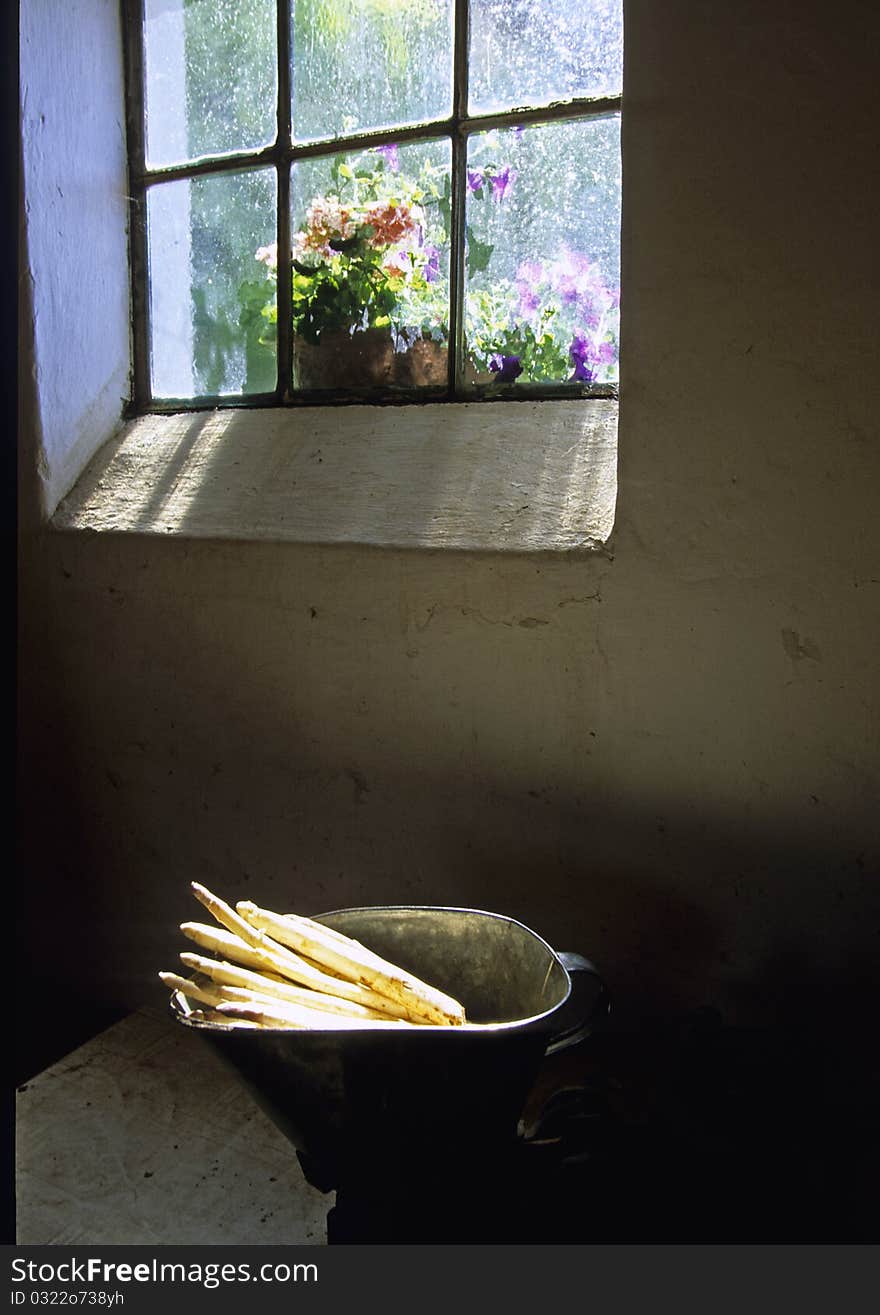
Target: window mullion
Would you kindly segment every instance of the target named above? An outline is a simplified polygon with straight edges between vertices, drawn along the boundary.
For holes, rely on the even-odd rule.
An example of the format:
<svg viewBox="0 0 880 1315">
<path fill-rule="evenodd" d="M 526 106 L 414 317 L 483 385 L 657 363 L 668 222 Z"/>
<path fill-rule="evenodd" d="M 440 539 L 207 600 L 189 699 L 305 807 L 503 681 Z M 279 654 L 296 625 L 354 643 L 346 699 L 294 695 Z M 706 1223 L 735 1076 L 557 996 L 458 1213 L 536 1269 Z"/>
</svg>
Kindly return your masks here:
<svg viewBox="0 0 880 1315">
<path fill-rule="evenodd" d="M 291 169 L 289 159 L 292 137 L 291 112 L 291 61 L 290 41 L 291 27 L 290 0 L 277 0 L 277 57 L 278 63 L 277 158 L 277 269 L 276 290 L 277 304 L 276 337 L 278 398 L 282 401 L 290 397 L 292 379 L 292 305 L 290 210 L 290 191 Z"/>
<path fill-rule="evenodd" d="M 453 73 L 453 130 L 451 148 L 450 296 L 449 313 L 449 393 L 454 398 L 460 393 L 464 335 L 464 295 L 466 176 L 468 137 L 463 125 L 468 114 L 469 39 L 469 0 L 455 0 L 454 56 Z"/>
</svg>

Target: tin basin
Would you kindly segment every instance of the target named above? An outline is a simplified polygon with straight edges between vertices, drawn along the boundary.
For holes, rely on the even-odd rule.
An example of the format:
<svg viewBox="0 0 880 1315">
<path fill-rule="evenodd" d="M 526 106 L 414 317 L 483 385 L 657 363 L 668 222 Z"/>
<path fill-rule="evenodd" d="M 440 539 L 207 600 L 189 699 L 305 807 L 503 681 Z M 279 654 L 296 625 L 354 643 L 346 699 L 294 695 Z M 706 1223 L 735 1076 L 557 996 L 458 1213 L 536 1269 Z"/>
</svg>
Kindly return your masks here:
<svg viewBox="0 0 880 1315">
<path fill-rule="evenodd" d="M 468 1022 L 462 1026 L 401 1028 L 380 1023 L 368 1030 L 231 1029 L 187 1018 L 185 1003 L 176 992 L 170 1006 L 180 1024 L 200 1033 L 251 1092 L 256 1101 L 300 1153 L 302 1163 L 321 1166 L 318 1176 L 329 1190 L 351 1164 L 402 1162 L 429 1147 L 433 1155 L 472 1144 L 482 1147 L 516 1137 L 519 1116 L 545 1055 L 580 1041 L 608 1007 L 608 993 L 594 965 L 577 954 L 556 952 L 529 927 L 505 915 L 473 909 L 406 905 L 342 909 L 313 916 L 462 1002 Z M 593 978 L 586 1003 L 573 992 L 574 980 Z"/>
</svg>

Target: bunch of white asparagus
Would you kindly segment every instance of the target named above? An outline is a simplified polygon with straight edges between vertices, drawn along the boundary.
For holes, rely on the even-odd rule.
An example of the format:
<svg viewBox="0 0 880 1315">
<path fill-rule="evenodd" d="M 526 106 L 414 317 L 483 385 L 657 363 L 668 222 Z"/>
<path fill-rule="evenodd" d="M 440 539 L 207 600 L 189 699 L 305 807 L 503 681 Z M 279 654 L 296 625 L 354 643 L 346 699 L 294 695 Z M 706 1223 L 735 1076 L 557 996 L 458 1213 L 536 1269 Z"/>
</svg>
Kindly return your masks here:
<svg viewBox="0 0 880 1315">
<path fill-rule="evenodd" d="M 377 955 L 358 942 L 313 920 L 292 914 L 278 914 L 242 900 L 234 909 L 195 881 L 191 891 L 216 920 L 220 927 L 194 922 L 181 923 L 181 931 L 198 946 L 219 958 L 184 951 L 179 955 L 184 965 L 198 975 L 194 980 L 169 971 L 158 974 L 165 985 L 181 995 L 190 1019 L 238 1028 L 368 1028 L 380 1023 L 403 1027 L 426 1025 L 460 1025 L 466 1021 L 462 1004 Z"/>
</svg>

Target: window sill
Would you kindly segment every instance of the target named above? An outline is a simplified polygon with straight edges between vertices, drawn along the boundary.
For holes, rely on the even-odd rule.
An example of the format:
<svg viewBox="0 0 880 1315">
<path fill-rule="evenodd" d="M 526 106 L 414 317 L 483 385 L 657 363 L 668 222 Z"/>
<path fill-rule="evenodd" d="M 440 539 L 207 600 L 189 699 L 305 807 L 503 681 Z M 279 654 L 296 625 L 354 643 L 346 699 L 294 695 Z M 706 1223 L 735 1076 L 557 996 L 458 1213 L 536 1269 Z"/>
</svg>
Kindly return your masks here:
<svg viewBox="0 0 880 1315">
<path fill-rule="evenodd" d="M 418 406 L 235 410 L 143 417 L 129 423 L 96 457 L 51 519 L 56 529 L 233 540 L 358 544 L 389 547 L 522 553 L 588 551 L 602 548 L 612 529 L 616 488 L 617 402 L 608 400 L 435 404 Z"/>
</svg>

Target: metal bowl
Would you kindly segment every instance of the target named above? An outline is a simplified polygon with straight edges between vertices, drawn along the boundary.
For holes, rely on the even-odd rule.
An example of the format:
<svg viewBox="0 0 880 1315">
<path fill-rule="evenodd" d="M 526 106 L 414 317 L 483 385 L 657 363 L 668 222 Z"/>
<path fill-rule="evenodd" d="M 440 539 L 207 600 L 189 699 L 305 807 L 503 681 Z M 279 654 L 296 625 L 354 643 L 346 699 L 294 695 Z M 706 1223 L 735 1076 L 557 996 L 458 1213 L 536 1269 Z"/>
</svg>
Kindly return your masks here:
<svg viewBox="0 0 880 1315">
<path fill-rule="evenodd" d="M 248 1087 L 259 1104 L 303 1156 L 322 1165 L 329 1183 L 349 1161 L 403 1159 L 417 1148 L 489 1144 L 515 1135 L 519 1115 L 545 1055 L 582 1039 L 608 1006 L 607 992 L 593 964 L 576 954 L 555 952 L 537 933 L 510 917 L 480 910 L 422 906 L 380 906 L 337 910 L 314 918 L 341 932 L 462 1002 L 469 1022 L 461 1026 L 404 1029 L 382 1024 L 368 1030 L 231 1029 L 190 1019 L 179 994 L 172 998 L 172 1010 L 179 1023 L 198 1032 Z M 592 978 L 597 987 L 587 1005 L 572 999 L 573 974 Z"/>
</svg>

